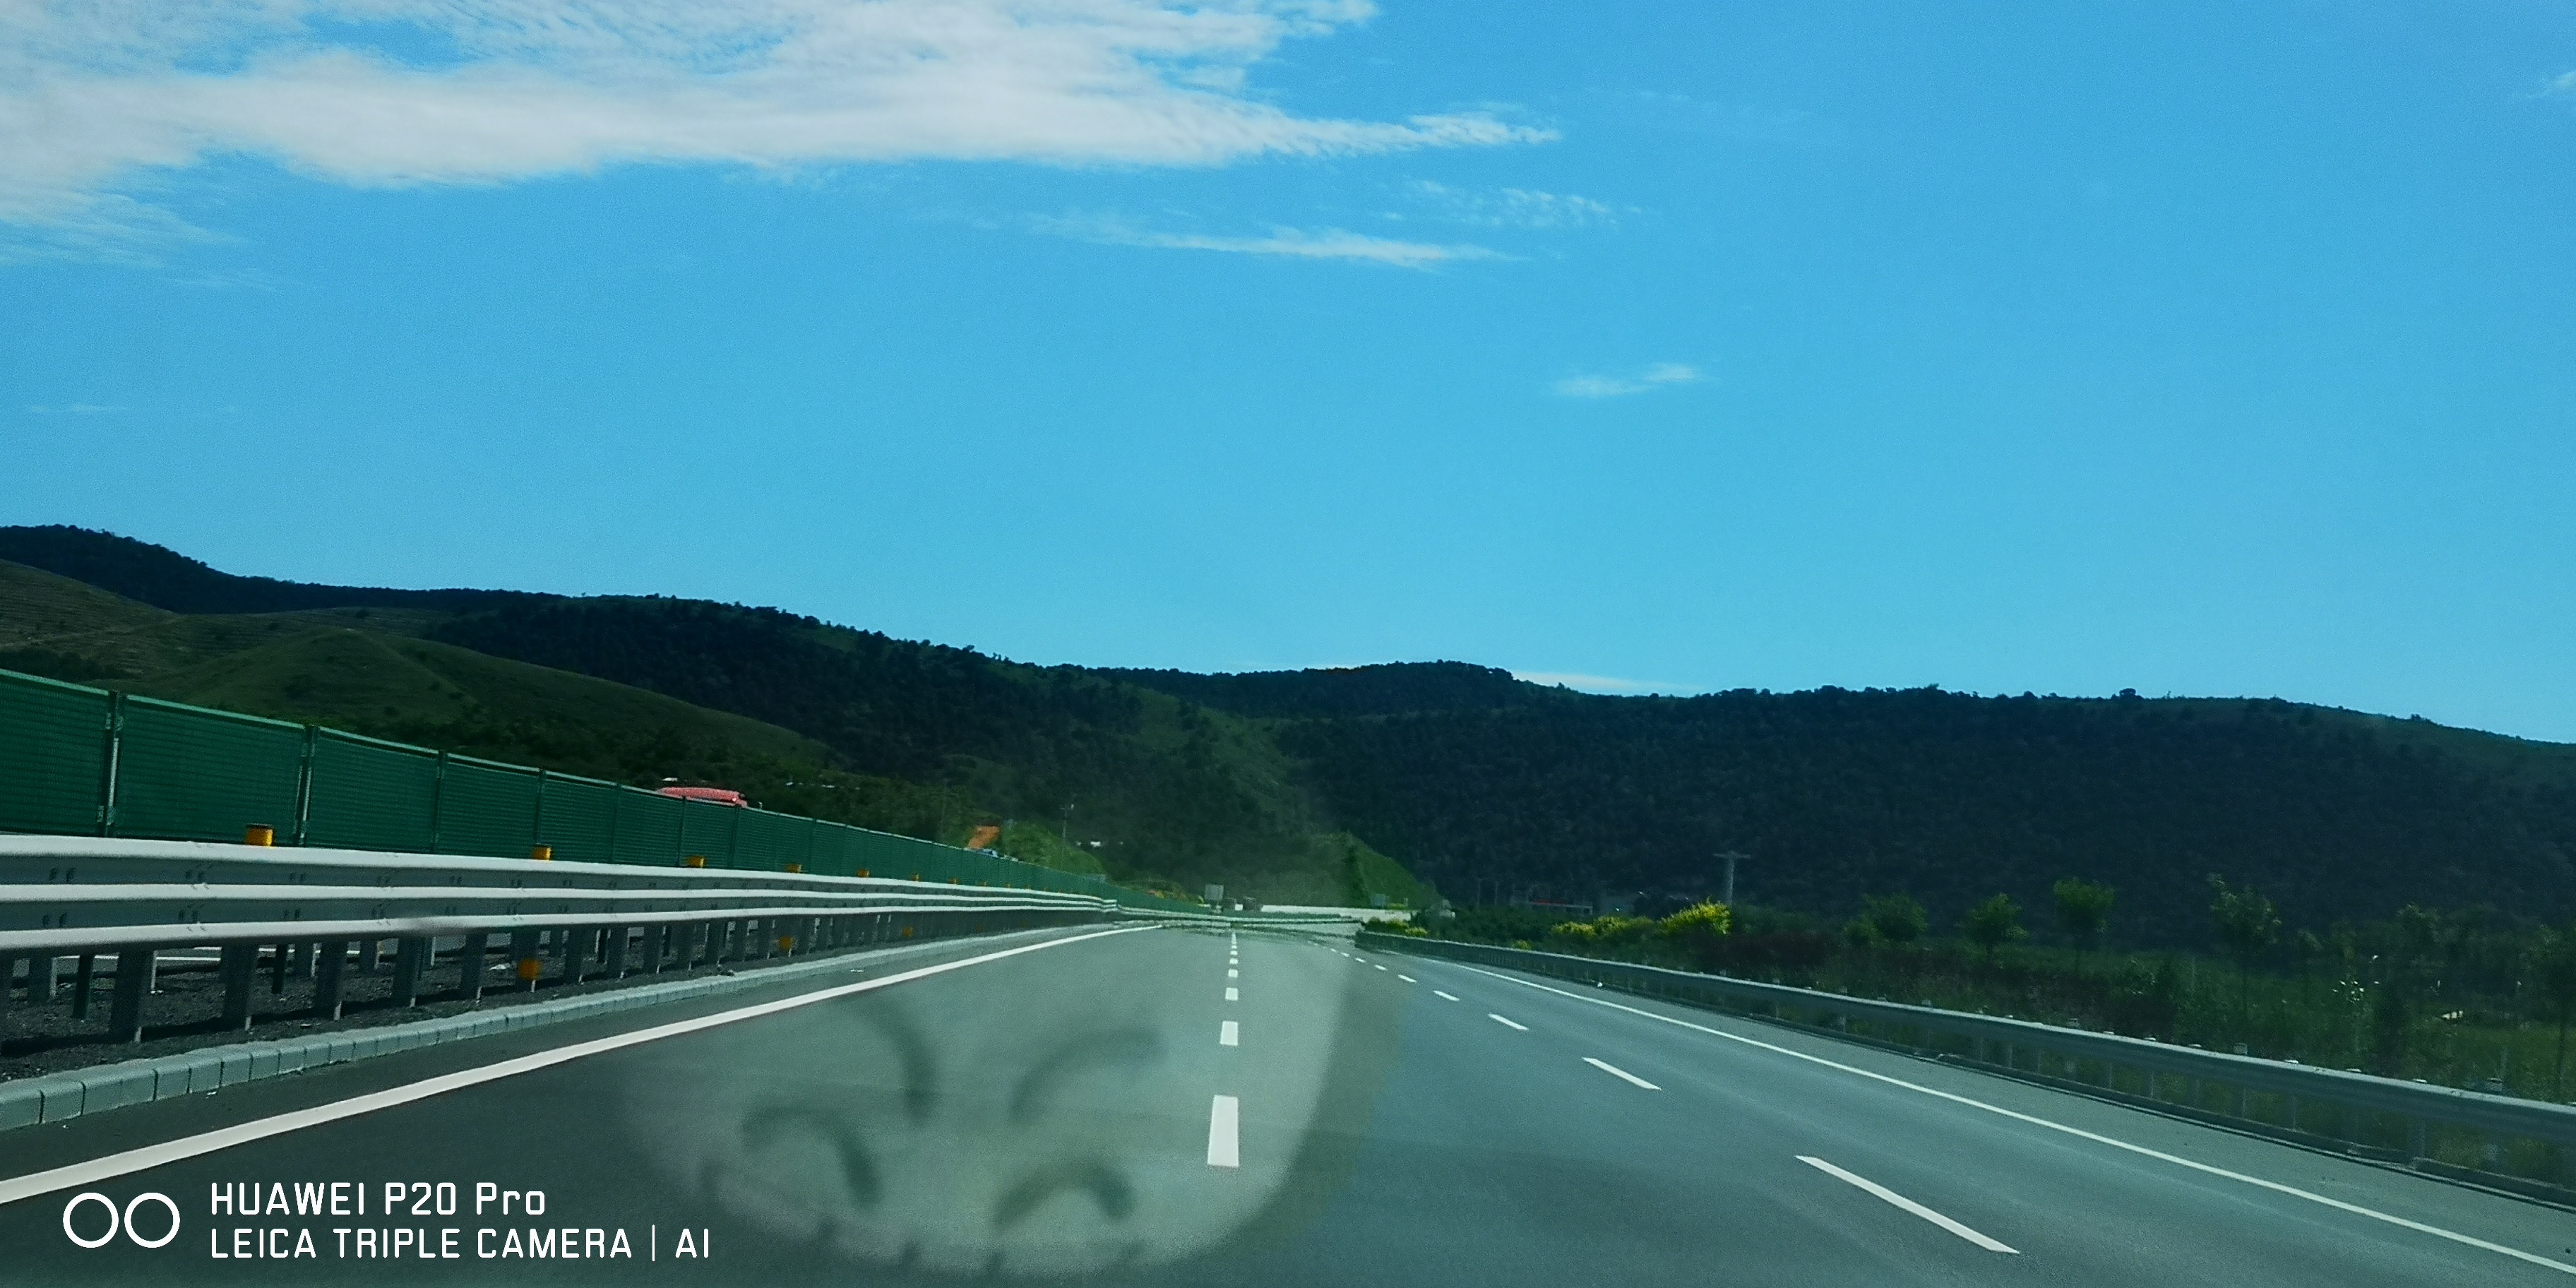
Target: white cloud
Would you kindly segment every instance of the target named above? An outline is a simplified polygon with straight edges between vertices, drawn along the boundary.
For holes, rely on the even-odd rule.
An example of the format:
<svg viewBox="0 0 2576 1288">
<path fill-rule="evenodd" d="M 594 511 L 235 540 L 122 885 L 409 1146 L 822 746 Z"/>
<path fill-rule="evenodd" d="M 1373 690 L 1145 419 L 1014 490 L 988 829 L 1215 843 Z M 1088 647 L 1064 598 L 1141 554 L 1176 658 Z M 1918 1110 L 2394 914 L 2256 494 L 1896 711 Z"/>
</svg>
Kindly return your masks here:
<svg viewBox="0 0 2576 1288">
<path fill-rule="evenodd" d="M 1701 382 L 1705 378 L 1694 366 L 1673 362 L 1651 364 L 1634 375 L 1622 377 L 1591 375 L 1570 376 L 1556 382 L 1552 389 L 1561 396 L 1592 399 L 1610 398 L 1634 395 L 1660 388 Z"/>
<path fill-rule="evenodd" d="M 1376 121 L 1295 116 L 1249 90 L 1246 71 L 1291 38 L 1325 36 L 1372 16 L 1368 0 L 1246 0 L 1190 6 L 1171 0 L 203 0 L 115 4 L 0 1 L 0 221 L 76 231 L 67 242 L 156 233 L 116 195 L 139 175 L 227 155 L 261 156 L 320 179 L 356 185 L 501 182 L 636 163 L 706 163 L 780 167 L 938 158 L 1082 165 L 1211 165 L 1259 155 L 1326 155 L 1542 141 L 1553 134 L 1476 112 Z"/>
<path fill-rule="evenodd" d="M 1513 678 L 1530 683 L 1551 686 L 1562 686 L 1582 691 L 1617 694 L 1674 693 L 1686 691 L 1686 686 L 1575 673 L 1537 672 L 1514 671 Z"/>
<path fill-rule="evenodd" d="M 1429 269 L 1445 262 L 1504 258 L 1488 248 L 1471 245 L 1416 242 L 1377 237 L 1336 228 L 1306 229 L 1278 226 L 1259 236 L 1228 236 L 1141 229 L 1117 220 L 1041 219 L 1030 222 L 1041 231 L 1105 244 L 1361 262 L 1410 269 Z"/>
<path fill-rule="evenodd" d="M 2576 70 L 2572 70 L 2558 76 L 2549 82 L 2542 92 L 2545 94 L 2576 94 Z"/>
<path fill-rule="evenodd" d="M 1577 195 L 1507 187 L 1481 191 L 1458 188 L 1423 179 L 1408 186 L 1409 194 L 1416 202 L 1430 206 L 1439 218 L 1478 226 L 1535 229 L 1573 228 L 1616 224 L 1618 211 L 1603 202 Z"/>
</svg>

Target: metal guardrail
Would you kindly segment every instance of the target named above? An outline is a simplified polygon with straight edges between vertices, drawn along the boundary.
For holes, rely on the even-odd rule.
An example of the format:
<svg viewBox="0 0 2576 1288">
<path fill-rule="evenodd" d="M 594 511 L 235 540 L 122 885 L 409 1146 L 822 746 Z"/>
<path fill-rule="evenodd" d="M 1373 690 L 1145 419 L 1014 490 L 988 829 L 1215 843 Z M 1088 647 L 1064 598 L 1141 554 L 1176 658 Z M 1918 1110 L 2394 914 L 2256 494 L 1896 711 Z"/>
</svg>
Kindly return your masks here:
<svg viewBox="0 0 2576 1288">
<path fill-rule="evenodd" d="M 117 971 L 106 1035 L 123 1043 L 140 1037 L 142 1003 L 165 949 L 219 947 L 226 1023 L 248 1028 L 253 984 L 265 948 L 275 992 L 291 964 L 315 975 L 315 1013 L 337 1018 L 344 961 L 354 946 L 361 970 L 373 970 L 382 943 L 394 940 L 393 997 L 406 1006 L 419 999 L 424 975 L 450 940 L 462 994 L 480 996 L 493 938 L 504 938 L 519 982 L 534 988 L 550 940 L 559 978 L 629 973 L 847 948 L 888 941 L 1106 920 L 1120 912 L 1114 899 L 1031 889 L 758 871 L 54 836 L 0 836 L 0 980 L 15 984 L 22 959 L 30 997 L 51 996 L 64 961 L 77 961 L 75 1014 L 85 1014 L 95 957 L 113 952 Z M 12 988 L 0 987 L 0 1036 L 6 1036 Z"/>
<path fill-rule="evenodd" d="M 1361 939 L 1374 949 L 1416 953 L 1541 974 L 1778 1018 L 1829 1017 L 1843 1024 L 1857 1021 L 1894 1034 L 1922 1034 L 1915 1046 L 1937 1046 L 1936 1036 L 1958 1040 L 1970 1062 L 2046 1075 L 2049 1056 L 2061 1062 L 2061 1080 L 2117 1091 L 2123 1069 L 2141 1075 L 2148 1099 L 2155 1099 L 2160 1076 L 2185 1080 L 2189 1105 L 2200 1107 L 2210 1084 L 2230 1091 L 2231 1117 L 2249 1120 L 2247 1094 L 2281 1097 L 2289 1131 L 2309 1135 L 2299 1124 L 2302 1106 L 2331 1105 L 2362 1113 L 2388 1115 L 2407 1124 L 2406 1162 L 2426 1157 L 2426 1125 L 2439 1124 L 2490 1137 L 2538 1141 L 2557 1147 L 2561 1185 L 2576 1182 L 2576 1107 L 2515 1098 L 2014 1019 L 1853 997 L 1789 986 L 1569 955 L 1420 937 L 1363 932 Z"/>
</svg>

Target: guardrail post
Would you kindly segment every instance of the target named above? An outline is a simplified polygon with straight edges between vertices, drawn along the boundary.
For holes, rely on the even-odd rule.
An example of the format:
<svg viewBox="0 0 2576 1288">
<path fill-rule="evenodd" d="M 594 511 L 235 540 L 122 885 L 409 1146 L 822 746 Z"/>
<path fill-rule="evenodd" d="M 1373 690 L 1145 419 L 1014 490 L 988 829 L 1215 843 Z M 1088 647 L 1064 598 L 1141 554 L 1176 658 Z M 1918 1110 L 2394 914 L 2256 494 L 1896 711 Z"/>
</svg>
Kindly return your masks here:
<svg viewBox="0 0 2576 1288">
<path fill-rule="evenodd" d="M 2427 1123 L 2421 1119 L 2407 1119 L 2408 1131 L 2407 1157 L 2410 1163 L 2414 1160 L 2429 1157 Z"/>
<path fill-rule="evenodd" d="M 350 942 L 345 940 L 320 941 L 316 965 L 314 1014 L 321 1020 L 335 1020 L 341 1017 L 343 1005 L 343 981 Z"/>
<path fill-rule="evenodd" d="M 459 954 L 459 989 L 466 1001 L 478 1001 L 483 991 L 486 973 L 489 942 L 488 934 L 479 932 L 467 935 Z"/>
<path fill-rule="evenodd" d="M 602 974 L 608 979 L 613 981 L 622 979 L 626 973 L 629 944 L 629 926 L 619 925 L 607 928 L 603 938 Z"/>
<path fill-rule="evenodd" d="M 393 974 L 392 996 L 395 1005 L 406 1008 L 416 1007 L 427 956 L 432 945 L 431 939 L 418 936 L 406 936 L 398 939 Z"/>
<path fill-rule="evenodd" d="M 10 1031 L 10 1016 L 20 956 L 16 954 L 0 954 L 0 1041 L 5 1041 Z M 35 984 L 35 970 L 38 958 L 30 957 L 26 961 L 28 994 L 32 1002 L 36 995 Z"/>
<path fill-rule="evenodd" d="M 109 1041 L 117 1043 L 134 1043 L 140 1040 L 142 1004 L 150 986 L 151 963 L 158 954 L 153 947 L 128 945 L 120 948 L 117 955 L 116 984 L 112 998 L 109 1027 Z"/>
<path fill-rule="evenodd" d="M 382 940 L 374 938 L 359 940 L 358 969 L 361 974 L 372 974 L 377 970 Z"/>
<path fill-rule="evenodd" d="M 583 977 L 588 941 L 595 932 L 585 928 L 577 931 L 568 927 L 560 932 L 561 956 L 562 962 L 561 973 L 563 981 L 568 984 L 579 984 Z"/>
<path fill-rule="evenodd" d="M 253 990 L 260 947 L 256 944 L 229 943 L 222 945 L 219 973 L 223 1002 L 222 1023 L 225 1028 L 244 1032 L 251 1027 Z"/>
<path fill-rule="evenodd" d="M 664 923 L 656 922 L 644 927 L 641 938 L 640 970 L 647 974 L 657 974 L 661 972 L 664 947 Z"/>
<path fill-rule="evenodd" d="M 273 996 L 279 996 L 283 993 L 286 976 L 287 956 L 289 945 L 285 942 L 280 942 L 274 945 L 274 956 L 271 962 L 270 979 L 270 989 Z"/>
</svg>

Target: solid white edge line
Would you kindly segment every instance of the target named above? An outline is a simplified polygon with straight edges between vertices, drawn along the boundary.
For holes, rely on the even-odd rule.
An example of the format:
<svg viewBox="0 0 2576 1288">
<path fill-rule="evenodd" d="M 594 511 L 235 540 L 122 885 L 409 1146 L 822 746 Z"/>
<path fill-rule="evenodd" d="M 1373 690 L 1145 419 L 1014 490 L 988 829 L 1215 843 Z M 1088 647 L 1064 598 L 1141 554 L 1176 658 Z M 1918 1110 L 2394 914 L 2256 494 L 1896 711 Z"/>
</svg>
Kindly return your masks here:
<svg viewBox="0 0 2576 1288">
<path fill-rule="evenodd" d="M 1036 951 L 1154 928 L 1134 925 L 1026 945 L 772 1001 L 628 1032 L 434 1077 L 375 1092 L 0 1181 L 0 1206 L 64 1188 L 89 1184 L 275 1136 L 352 1117 L 618 1049 L 734 1023 Z"/>
<path fill-rule="evenodd" d="M 1219 1042 L 1221 1046 L 1232 1047 L 1239 1047 L 1239 1022 L 1231 1019 L 1221 1022 Z"/>
<path fill-rule="evenodd" d="M 1643 1089 L 1655 1091 L 1662 1089 L 1658 1086 L 1626 1071 L 1596 1058 L 1583 1056 L 1584 1062 Z"/>
<path fill-rule="evenodd" d="M 1754 1039 L 1595 997 L 1557 988 L 1459 962 L 1464 969 L 1545 992 L 1614 1009 L 1816 1064 L 2210 1175 L 2225 1178 L 2576 1276 L 2576 1266 L 2454 1231 L 2372 1209 L 2274 1181 L 2244 1174 L 1886 1075 Z"/>
<path fill-rule="evenodd" d="M 1239 1099 L 1233 1096 L 1215 1095 L 1212 1102 L 1207 1151 L 1207 1164 L 1212 1167 L 1239 1168 Z"/>
<path fill-rule="evenodd" d="M 1883 1200 L 1892 1205 L 1937 1225 L 1954 1234 L 1989 1251 L 2017 1255 L 2017 1250 L 1943 1214 L 1817 1157 L 1800 1155 L 1798 1159 Z"/>
<path fill-rule="evenodd" d="M 1516 1031 L 1527 1032 L 1528 1027 L 1495 1013 L 1489 1013 L 1487 1017 Z"/>
<path fill-rule="evenodd" d="M 1436 989 L 1434 990 L 1435 995 L 1445 1000 L 1456 1002 L 1460 1000 L 1457 996 L 1453 995 L 1441 990 Z"/>
</svg>

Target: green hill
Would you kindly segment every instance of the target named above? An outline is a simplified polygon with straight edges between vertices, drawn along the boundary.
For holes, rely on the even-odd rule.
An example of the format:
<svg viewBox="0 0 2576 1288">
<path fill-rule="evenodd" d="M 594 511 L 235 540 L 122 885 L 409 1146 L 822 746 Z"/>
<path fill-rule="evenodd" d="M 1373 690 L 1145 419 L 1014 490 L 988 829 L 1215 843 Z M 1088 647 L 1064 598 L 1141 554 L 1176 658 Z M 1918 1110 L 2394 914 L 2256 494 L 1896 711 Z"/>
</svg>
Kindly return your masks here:
<svg viewBox="0 0 2576 1288">
<path fill-rule="evenodd" d="M 167 552 L 116 556 L 101 533 L 12 544 L 0 529 L 0 547 L 75 552 L 66 566 L 118 570 L 123 586 L 189 603 L 294 603 L 287 612 L 167 612 L 40 569 L 0 562 L 0 666 L 645 785 L 673 779 L 738 787 L 766 805 L 960 844 L 976 823 L 1012 821 L 1005 848 L 1038 862 L 1190 891 L 1210 881 L 1275 902 L 1329 903 L 1376 893 L 1411 902 L 1430 898 L 1400 867 L 1316 815 L 1293 767 L 1258 730 L 1162 694 L 1064 669 L 1050 671 L 826 625 L 787 614 L 688 601 L 459 594 L 484 612 L 457 615 L 373 590 L 302 586 L 227 576 Z"/>
<path fill-rule="evenodd" d="M 829 811 L 834 816 L 962 842 L 971 823 L 1014 820 L 1004 845 L 1138 881 L 1213 882 L 1275 902 L 1330 902 L 1377 893 L 1427 899 L 1416 875 L 1459 898 L 1698 897 L 1715 887 L 1720 850 L 1745 853 L 1739 892 L 1748 901 L 1840 919 L 1867 893 L 1914 893 L 1944 928 L 1973 900 L 2003 890 L 2037 911 L 2057 877 L 2086 876 L 2120 888 L 2113 938 L 2129 945 L 2205 942 L 2209 874 L 2263 887 L 2295 928 L 2389 915 L 2403 904 L 2494 907 L 2502 919 L 2576 915 L 2576 748 L 2275 700 L 2003 697 L 1912 691 L 1731 692 L 1688 698 L 1611 698 L 1528 684 L 1494 669 L 1452 662 L 1234 675 L 1032 666 L 763 609 L 680 600 L 317 587 L 231 576 L 123 538 L 59 529 L 0 529 L 0 547 L 109 579 L 104 588 L 0 566 L 0 666 L 112 669 L 137 689 L 350 726 L 644 782 L 666 774 L 760 784 L 773 806 Z M 162 600 L 235 611 L 161 612 Z"/>
<path fill-rule="evenodd" d="M 1978 899 L 2001 890 L 2044 910 L 2056 878 L 2078 875 L 2120 887 L 2119 925 L 2127 942 L 2197 942 L 2205 935 L 2208 874 L 2254 883 L 2274 896 L 2295 927 L 2386 916 L 2408 902 L 2455 907 L 2474 904 L 2555 920 L 2576 912 L 2576 749 L 2277 701 L 1988 698 L 1934 691 L 1787 693 L 1739 692 L 1692 698 L 1581 697 L 1525 706 L 1276 720 L 1273 735 L 1308 767 L 1319 797 L 1350 827 L 1455 893 L 1485 882 L 1587 903 L 1604 890 L 1687 898 L 1715 889 L 1721 851 L 1743 852 L 1739 898 L 1834 916 L 1849 915 L 1865 893 L 1915 893 L 1945 928 Z"/>
</svg>

